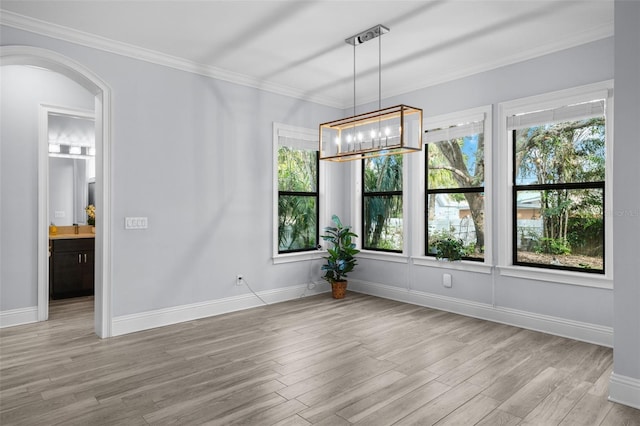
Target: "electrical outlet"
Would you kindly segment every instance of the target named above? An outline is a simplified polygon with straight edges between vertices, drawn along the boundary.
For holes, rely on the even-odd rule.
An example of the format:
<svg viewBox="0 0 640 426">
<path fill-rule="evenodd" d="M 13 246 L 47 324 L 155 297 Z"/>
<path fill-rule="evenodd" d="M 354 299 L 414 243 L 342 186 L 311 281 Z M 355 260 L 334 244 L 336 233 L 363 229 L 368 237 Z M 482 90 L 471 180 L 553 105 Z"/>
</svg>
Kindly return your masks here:
<svg viewBox="0 0 640 426">
<path fill-rule="evenodd" d="M 236 276 L 236 281 L 235 285 L 238 286 L 242 286 L 243 284 L 243 276 L 239 274 L 239 275 Z"/>
</svg>

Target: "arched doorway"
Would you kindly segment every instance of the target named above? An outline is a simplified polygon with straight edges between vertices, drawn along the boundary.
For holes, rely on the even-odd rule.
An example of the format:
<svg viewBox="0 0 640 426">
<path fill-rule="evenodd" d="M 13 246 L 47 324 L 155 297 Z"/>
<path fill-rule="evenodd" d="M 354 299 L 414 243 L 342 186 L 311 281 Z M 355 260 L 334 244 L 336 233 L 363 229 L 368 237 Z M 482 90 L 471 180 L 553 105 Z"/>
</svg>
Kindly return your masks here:
<svg viewBox="0 0 640 426">
<path fill-rule="evenodd" d="M 96 202 L 100 207 L 101 214 L 96 220 L 99 231 L 96 235 L 95 248 L 95 333 L 101 338 L 111 337 L 111 274 L 110 185 L 111 181 L 110 170 L 110 119 L 111 91 L 107 84 L 86 67 L 58 53 L 44 49 L 26 46 L 1 46 L 0 51 L 1 65 L 18 65 L 39 67 L 61 74 L 82 86 L 95 96 L 96 150 Z M 47 168 L 48 154 L 46 146 L 38 146 L 38 186 L 37 276 L 38 322 L 48 319 L 48 237 Z"/>
</svg>

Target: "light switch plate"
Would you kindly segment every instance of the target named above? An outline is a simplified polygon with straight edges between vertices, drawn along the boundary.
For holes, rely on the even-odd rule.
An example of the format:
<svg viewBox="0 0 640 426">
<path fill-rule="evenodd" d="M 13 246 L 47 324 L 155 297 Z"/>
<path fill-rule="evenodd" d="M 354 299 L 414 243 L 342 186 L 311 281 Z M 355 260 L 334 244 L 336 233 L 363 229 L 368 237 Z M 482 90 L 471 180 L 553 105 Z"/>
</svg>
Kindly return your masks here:
<svg viewBox="0 0 640 426">
<path fill-rule="evenodd" d="M 125 229 L 147 229 L 148 227 L 148 218 L 146 217 L 125 217 Z"/>
<path fill-rule="evenodd" d="M 452 278 L 451 274 L 449 274 L 445 273 L 444 275 L 443 273 L 443 286 L 446 288 L 451 288 L 452 286 Z"/>
</svg>

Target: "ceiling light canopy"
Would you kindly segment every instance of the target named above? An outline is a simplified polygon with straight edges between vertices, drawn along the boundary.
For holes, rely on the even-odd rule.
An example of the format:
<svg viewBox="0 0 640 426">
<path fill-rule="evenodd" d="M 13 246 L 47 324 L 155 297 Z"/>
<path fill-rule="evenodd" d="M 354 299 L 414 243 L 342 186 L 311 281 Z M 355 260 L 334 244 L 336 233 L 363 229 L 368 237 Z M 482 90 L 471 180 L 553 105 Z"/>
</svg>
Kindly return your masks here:
<svg viewBox="0 0 640 426">
<path fill-rule="evenodd" d="M 319 154 L 321 160 L 340 161 L 350 161 L 368 158 L 419 151 L 422 149 L 422 110 L 402 104 L 386 108 L 381 108 L 381 36 L 390 31 L 386 26 L 378 25 L 346 39 L 346 43 L 354 46 L 354 109 L 353 116 L 325 123 L 319 125 Z M 356 60 L 355 47 L 375 38 L 379 39 L 379 62 L 378 69 L 379 83 L 378 110 L 362 114 L 356 115 Z"/>
<path fill-rule="evenodd" d="M 351 45 L 356 46 L 370 40 L 380 36 L 389 32 L 389 28 L 382 25 L 378 25 L 374 27 L 357 34 L 346 39 L 345 40 L 346 43 Z"/>
</svg>

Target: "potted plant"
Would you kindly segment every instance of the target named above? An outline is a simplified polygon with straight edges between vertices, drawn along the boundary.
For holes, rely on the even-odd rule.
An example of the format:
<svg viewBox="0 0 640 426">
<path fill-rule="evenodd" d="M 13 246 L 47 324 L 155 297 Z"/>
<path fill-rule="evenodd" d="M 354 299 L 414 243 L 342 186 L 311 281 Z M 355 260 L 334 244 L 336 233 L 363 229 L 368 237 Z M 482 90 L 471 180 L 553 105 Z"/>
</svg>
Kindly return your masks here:
<svg viewBox="0 0 640 426">
<path fill-rule="evenodd" d="M 328 261 L 323 265 L 321 269 L 326 272 L 323 278 L 331 284 L 333 297 L 337 299 L 342 299 L 345 295 L 347 284 L 346 275 L 353 270 L 356 264 L 356 260 L 354 256 L 360 251 L 355 248 L 357 246 L 352 242 L 352 238 L 357 238 L 356 234 L 351 231 L 351 226 L 344 226 L 336 214 L 331 217 L 336 227 L 325 227 L 324 230 L 326 234 L 321 236 L 323 240 L 331 243 L 332 247 L 327 248 L 328 256 L 324 258 Z"/>
<path fill-rule="evenodd" d="M 466 255 L 466 250 L 463 241 L 459 239 L 450 236 L 446 236 L 436 240 L 433 245 L 435 247 L 436 257 L 438 259 L 445 259 L 451 261 L 458 261 L 462 259 L 462 257 Z"/>
</svg>

